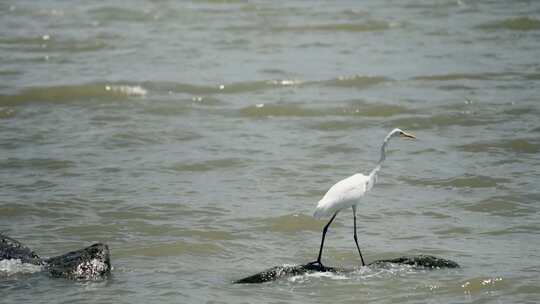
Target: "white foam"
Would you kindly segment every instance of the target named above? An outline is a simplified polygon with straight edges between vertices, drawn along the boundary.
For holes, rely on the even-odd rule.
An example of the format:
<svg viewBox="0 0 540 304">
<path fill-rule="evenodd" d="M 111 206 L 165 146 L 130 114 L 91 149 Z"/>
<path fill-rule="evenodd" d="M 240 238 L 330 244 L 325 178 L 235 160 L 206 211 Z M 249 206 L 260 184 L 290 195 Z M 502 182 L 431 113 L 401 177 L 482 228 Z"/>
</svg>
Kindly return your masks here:
<svg viewBox="0 0 540 304">
<path fill-rule="evenodd" d="M 43 270 L 42 266 L 26 263 L 22 263 L 20 259 L 9 259 L 7 260 L 0 260 L 0 272 L 5 274 L 10 275 L 21 273 L 33 273 L 38 272 Z"/>
<path fill-rule="evenodd" d="M 282 79 L 284 80 L 272 80 L 267 83 L 274 85 L 289 86 L 299 85 L 302 84 L 302 81 L 298 80 L 290 79 L 292 80 L 286 79 Z"/>
<path fill-rule="evenodd" d="M 422 272 L 423 270 L 415 268 L 414 266 L 408 265 L 388 263 L 382 267 L 360 267 L 356 269 L 351 273 L 362 279 L 389 277 L 398 276 Z"/>
<path fill-rule="evenodd" d="M 293 276 L 289 278 L 288 279 L 289 282 L 302 282 L 311 278 L 324 278 L 334 280 L 345 280 L 350 278 L 344 274 L 331 272 L 309 272 L 304 274 L 300 275 Z"/>
<path fill-rule="evenodd" d="M 373 267 L 365 266 L 359 267 L 350 272 L 310 272 L 300 275 L 293 276 L 288 278 L 288 281 L 294 283 L 301 283 L 313 278 L 318 279 L 343 280 L 363 280 L 373 278 L 379 278 L 392 277 L 422 272 L 423 270 L 417 269 L 410 265 L 405 265 L 389 263 L 383 267 Z"/>
<path fill-rule="evenodd" d="M 343 280 L 348 278 L 346 275 L 338 273 L 328 272 L 316 272 L 312 273 L 309 273 L 305 275 L 308 277 L 323 278 L 327 278 L 335 280 Z"/>
<path fill-rule="evenodd" d="M 106 91 L 109 91 L 117 93 L 121 93 L 130 96 L 144 96 L 147 94 L 147 90 L 140 86 L 117 85 L 106 85 L 105 88 Z"/>
</svg>

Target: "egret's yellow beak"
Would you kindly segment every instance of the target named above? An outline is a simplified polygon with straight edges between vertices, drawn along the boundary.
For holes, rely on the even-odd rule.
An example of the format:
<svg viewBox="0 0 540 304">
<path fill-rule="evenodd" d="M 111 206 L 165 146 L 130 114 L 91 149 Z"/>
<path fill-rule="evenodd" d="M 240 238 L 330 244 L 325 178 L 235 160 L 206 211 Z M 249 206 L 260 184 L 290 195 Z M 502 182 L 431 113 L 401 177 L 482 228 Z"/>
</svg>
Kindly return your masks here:
<svg viewBox="0 0 540 304">
<path fill-rule="evenodd" d="M 406 138 L 416 139 L 416 137 L 412 134 L 404 132 L 403 132 L 399 135 Z"/>
</svg>

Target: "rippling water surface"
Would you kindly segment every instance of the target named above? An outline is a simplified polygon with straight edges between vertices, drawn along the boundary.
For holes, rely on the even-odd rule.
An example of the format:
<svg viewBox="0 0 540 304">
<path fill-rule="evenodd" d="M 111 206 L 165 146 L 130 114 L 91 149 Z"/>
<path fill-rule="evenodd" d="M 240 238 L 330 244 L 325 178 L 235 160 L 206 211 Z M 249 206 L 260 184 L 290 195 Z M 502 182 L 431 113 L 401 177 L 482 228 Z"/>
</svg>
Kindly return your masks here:
<svg viewBox="0 0 540 304">
<path fill-rule="evenodd" d="M 44 257 L 59 254 L 100 241 L 110 244 L 114 269 L 112 279 L 102 282 L 73 282 L 47 277 L 15 262 L 0 262 L 0 287 L 3 299 L 10 303 L 93 302 L 136 303 L 160 302 L 217 303 L 315 303 L 373 301 L 383 303 L 536 302 L 540 296 L 540 190 L 540 98 L 540 3 L 533 1 L 284 1 L 112 1 L 99 3 L 52 1 L 19 1 L 0 5 L 0 231 L 29 245 Z M 325 264 L 358 268 L 350 275 L 309 275 L 257 286 L 232 285 L 231 281 L 275 265 L 302 263 L 315 259 L 324 222 L 310 217 L 317 202 L 332 183 L 356 172 L 369 172 L 375 164 L 382 139 L 395 126 L 416 133 L 418 141 L 393 140 L 379 182 L 359 208 L 359 240 L 368 261 L 408 254 L 431 254 L 453 259 L 463 266 L 458 270 L 424 271 L 398 267 L 379 271 L 359 267 L 352 237 L 352 212 L 342 212 L 329 231 Z"/>
</svg>

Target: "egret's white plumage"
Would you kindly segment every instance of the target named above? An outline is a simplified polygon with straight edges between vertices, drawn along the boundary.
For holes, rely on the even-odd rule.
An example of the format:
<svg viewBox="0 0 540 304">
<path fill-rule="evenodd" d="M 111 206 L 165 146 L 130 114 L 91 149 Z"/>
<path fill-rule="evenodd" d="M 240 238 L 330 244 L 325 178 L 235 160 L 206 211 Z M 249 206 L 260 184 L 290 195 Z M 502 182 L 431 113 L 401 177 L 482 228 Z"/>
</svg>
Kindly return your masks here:
<svg viewBox="0 0 540 304">
<path fill-rule="evenodd" d="M 365 194 L 370 188 L 368 185 L 371 177 L 360 173 L 358 173 L 344 179 L 333 185 L 319 202 L 315 210 L 314 217 L 318 219 L 331 216 L 343 209 L 350 207 L 358 203 L 358 199 L 365 195 Z"/>
<path fill-rule="evenodd" d="M 381 168 L 383 163 L 386 158 L 386 148 L 390 139 L 395 136 L 400 136 L 408 138 L 415 138 L 415 136 L 396 128 L 389 133 L 385 138 L 381 147 L 381 153 L 380 158 L 375 168 L 371 171 L 369 175 L 358 173 L 344 179 L 338 182 L 332 186 L 318 203 L 314 213 L 314 218 L 331 217 L 330 221 L 326 225 L 323 230 L 323 234 L 318 258 L 315 263 L 320 263 L 325 236 L 327 230 L 339 211 L 347 208 L 352 207 L 354 219 L 354 239 L 364 266 L 364 261 L 358 245 L 356 231 L 356 208 L 362 197 L 373 187 L 377 180 L 377 175 Z"/>
</svg>

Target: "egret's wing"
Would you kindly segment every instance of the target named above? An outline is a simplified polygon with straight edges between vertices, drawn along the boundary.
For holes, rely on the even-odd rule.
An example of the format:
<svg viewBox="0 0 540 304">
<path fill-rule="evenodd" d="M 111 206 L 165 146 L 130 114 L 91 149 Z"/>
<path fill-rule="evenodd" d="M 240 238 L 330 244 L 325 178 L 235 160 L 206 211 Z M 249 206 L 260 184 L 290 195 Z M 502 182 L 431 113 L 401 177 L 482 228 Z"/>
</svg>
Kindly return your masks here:
<svg viewBox="0 0 540 304">
<path fill-rule="evenodd" d="M 366 190 L 366 184 L 368 180 L 368 177 L 362 174 L 356 174 L 339 182 L 332 186 L 324 196 L 322 200 L 332 202 L 355 200 L 359 198 L 365 194 Z"/>
<path fill-rule="evenodd" d="M 335 214 L 339 210 L 349 207 L 356 203 L 358 199 L 366 193 L 367 189 L 367 184 L 369 180 L 369 177 L 362 174 L 356 174 L 340 181 L 331 187 L 317 205 L 314 216 L 318 218 Z"/>
</svg>

